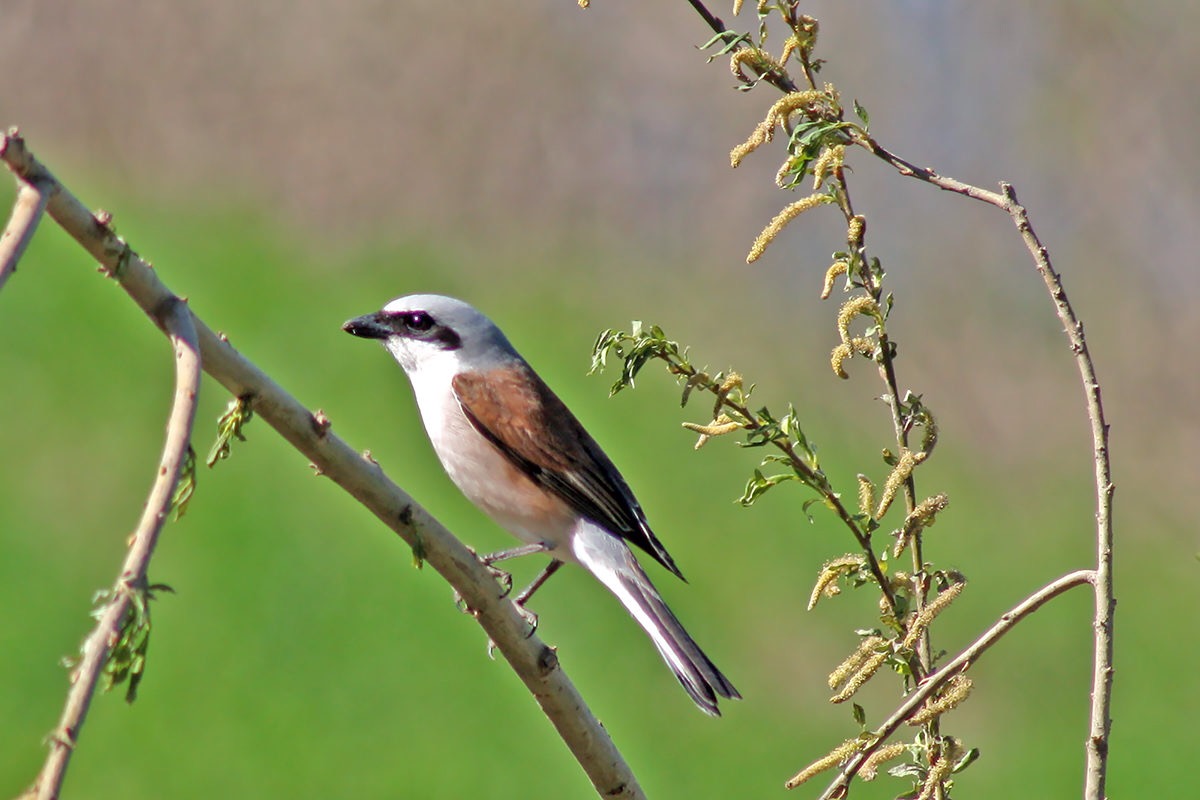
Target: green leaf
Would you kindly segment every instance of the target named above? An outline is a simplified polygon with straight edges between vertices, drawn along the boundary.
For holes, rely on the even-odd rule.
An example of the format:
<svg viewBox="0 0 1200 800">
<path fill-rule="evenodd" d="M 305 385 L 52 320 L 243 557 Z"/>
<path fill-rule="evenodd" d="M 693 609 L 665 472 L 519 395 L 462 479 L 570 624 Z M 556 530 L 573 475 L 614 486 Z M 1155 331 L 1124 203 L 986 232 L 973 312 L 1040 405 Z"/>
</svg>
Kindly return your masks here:
<svg viewBox="0 0 1200 800">
<path fill-rule="evenodd" d="M 220 460 L 228 458 L 231 453 L 231 439 L 236 438 L 240 441 L 247 441 L 241 429 L 253 418 L 253 411 L 250 405 L 251 397 L 247 395 L 231 401 L 226 411 L 218 420 L 218 431 L 217 438 L 206 460 L 206 464 L 211 468 Z"/>
<path fill-rule="evenodd" d="M 781 473 L 765 477 L 761 470 L 755 469 L 753 475 L 749 480 L 742 496 L 736 501 L 743 506 L 749 507 L 763 494 L 781 483 L 794 480 L 798 480 L 798 476 L 793 473 Z"/>
<path fill-rule="evenodd" d="M 739 35 L 732 31 L 727 30 L 717 34 L 697 49 L 706 50 L 713 46 L 719 42 L 725 42 L 725 45 L 717 52 L 708 58 L 706 62 L 710 63 L 720 56 L 729 54 L 743 43 L 747 43 L 751 42 L 749 33 L 744 33 Z M 727 41 L 730 36 L 736 37 Z"/>
<path fill-rule="evenodd" d="M 920 781 L 924 779 L 925 771 L 920 765 L 910 762 L 906 762 L 890 767 L 887 772 L 890 776 L 901 778 L 909 778 Z"/>
<path fill-rule="evenodd" d="M 129 603 L 102 671 L 102 687 L 106 692 L 123 682 L 128 681 L 125 698 L 130 704 L 136 699 L 138 687 L 144 675 L 151 629 L 150 604 L 156 591 L 173 591 L 169 585 L 155 584 L 142 588 L 123 586 L 119 591 L 128 593 Z M 93 616 L 101 615 L 113 596 L 111 591 L 97 593 L 97 598 L 103 600 L 103 604 L 93 612 Z"/>
<path fill-rule="evenodd" d="M 815 520 L 808 510 L 814 505 L 823 502 L 823 498 L 817 497 L 819 498 L 811 498 L 805 501 L 802 505 L 802 511 L 806 516 L 810 524 L 815 524 Z"/>
<path fill-rule="evenodd" d="M 426 553 L 424 543 L 419 531 L 416 531 L 416 536 L 411 549 L 413 562 L 414 567 L 419 570 L 422 569 L 426 558 Z"/>
<path fill-rule="evenodd" d="M 863 123 L 864 127 L 864 130 L 869 130 L 870 118 L 866 109 L 855 99 L 853 103 L 853 108 L 856 115 Z"/>
<path fill-rule="evenodd" d="M 964 770 L 977 760 L 981 754 L 979 748 L 971 748 L 957 761 L 952 769 L 952 773 L 958 773 Z"/>
<path fill-rule="evenodd" d="M 175 519 L 179 520 L 186 512 L 189 503 L 195 491 L 197 481 L 196 462 L 196 454 L 194 448 L 189 444 L 185 458 L 172 496 L 171 507 L 174 511 Z"/>
</svg>

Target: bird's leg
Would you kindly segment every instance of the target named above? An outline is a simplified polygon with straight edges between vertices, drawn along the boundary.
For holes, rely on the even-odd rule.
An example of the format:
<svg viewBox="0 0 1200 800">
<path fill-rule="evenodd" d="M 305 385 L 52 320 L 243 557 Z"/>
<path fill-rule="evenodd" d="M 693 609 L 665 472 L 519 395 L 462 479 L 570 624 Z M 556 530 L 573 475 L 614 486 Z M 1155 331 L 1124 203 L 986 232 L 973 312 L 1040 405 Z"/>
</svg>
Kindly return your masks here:
<svg viewBox="0 0 1200 800">
<path fill-rule="evenodd" d="M 544 569 L 527 588 L 520 592 L 514 600 L 514 604 L 522 609 L 528 601 L 539 588 L 563 565 L 563 561 L 556 559 L 552 559 Z"/>
<path fill-rule="evenodd" d="M 528 587 L 521 591 L 513 601 L 522 618 L 530 625 L 529 637 L 536 631 L 538 626 L 538 616 L 525 607 L 527 602 L 540 587 L 563 565 L 563 561 L 553 558 L 549 563 Z"/>
<path fill-rule="evenodd" d="M 498 562 L 522 556 L 544 552 L 551 548 L 545 543 L 540 542 L 520 546 L 480 556 L 471 550 L 501 585 L 502 597 L 507 597 L 511 592 L 513 587 L 512 576 L 507 572 L 492 565 Z M 454 602 L 463 612 L 467 611 L 461 594 L 456 590 L 454 594 Z M 531 589 L 535 589 L 549 576 L 540 576 Z M 528 589 L 520 594 L 527 600 L 532 591 Z M 522 608 L 522 617 L 526 616 Z M 518 608 L 522 607 L 518 602 Z"/>
<path fill-rule="evenodd" d="M 564 562 L 553 558 L 549 563 L 528 587 L 520 592 L 513 601 L 515 608 L 524 621 L 531 627 L 525 638 L 531 637 L 536 631 L 538 626 L 538 615 L 526 608 L 525 604 L 540 587 L 561 567 Z M 495 646 L 493 641 L 489 639 L 488 646 L 488 655 L 492 657 Z"/>
<path fill-rule="evenodd" d="M 480 560 L 500 583 L 503 590 L 503 596 L 507 597 L 513 586 L 511 574 L 506 571 L 493 567 L 493 564 L 514 558 L 544 552 L 548 549 L 546 543 L 535 543 L 516 547 L 481 556 Z"/>
</svg>

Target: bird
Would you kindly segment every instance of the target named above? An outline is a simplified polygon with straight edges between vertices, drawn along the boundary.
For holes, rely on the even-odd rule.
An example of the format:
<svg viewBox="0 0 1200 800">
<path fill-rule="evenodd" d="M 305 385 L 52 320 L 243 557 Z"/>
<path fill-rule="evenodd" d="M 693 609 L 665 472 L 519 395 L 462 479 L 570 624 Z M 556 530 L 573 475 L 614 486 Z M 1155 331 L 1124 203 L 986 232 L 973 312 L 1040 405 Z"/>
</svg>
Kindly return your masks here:
<svg viewBox="0 0 1200 800">
<path fill-rule="evenodd" d="M 381 310 L 345 321 L 343 330 L 357 337 L 379 340 L 408 375 L 429 441 L 451 480 L 472 503 L 524 544 L 483 558 L 486 564 L 521 555 L 547 553 L 551 563 L 514 601 L 521 611 L 534 592 L 565 562 L 581 566 L 605 586 L 644 630 L 691 699 L 706 714 L 719 717 L 718 698 L 741 698 L 737 689 L 700 648 L 672 612 L 629 547 L 634 544 L 680 580 L 683 574 L 648 524 L 645 513 L 616 467 L 579 421 L 519 353 L 496 324 L 463 300 L 432 294 L 413 294 L 391 300 Z"/>
</svg>

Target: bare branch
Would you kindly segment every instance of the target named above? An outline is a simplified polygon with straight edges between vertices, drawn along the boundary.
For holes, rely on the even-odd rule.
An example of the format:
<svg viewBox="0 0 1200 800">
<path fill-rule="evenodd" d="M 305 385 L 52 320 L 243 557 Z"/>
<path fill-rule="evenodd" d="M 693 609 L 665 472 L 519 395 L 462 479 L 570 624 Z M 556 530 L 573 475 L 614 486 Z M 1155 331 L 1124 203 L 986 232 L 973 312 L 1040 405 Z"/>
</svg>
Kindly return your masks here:
<svg viewBox="0 0 1200 800">
<path fill-rule="evenodd" d="M 1096 581 L 1096 573 L 1092 570 L 1080 570 L 1068 574 L 1043 587 L 1006 613 L 987 631 L 958 655 L 932 674 L 913 691 L 886 721 L 874 731 L 872 742 L 855 753 L 844 765 L 836 778 L 820 796 L 818 800 L 834 800 L 848 795 L 850 783 L 872 754 L 949 679 L 966 671 L 988 649 L 1022 620 L 1053 598 L 1076 586 Z M 789 782 L 788 789 L 798 785 Z"/>
<path fill-rule="evenodd" d="M 131 612 L 135 594 L 148 592 L 147 569 L 163 524 L 170 511 L 174 489 L 189 448 L 201 375 L 200 353 L 191 313 L 184 302 L 172 295 L 164 299 L 154 310 L 155 319 L 166 331 L 174 347 L 176 370 L 176 387 L 160 466 L 141 518 L 133 535 L 130 548 L 107 604 L 102 610 L 96 627 L 83 643 L 81 660 L 71 675 L 71 687 L 59 724 L 50 738 L 50 753 L 35 784 L 37 800 L 52 800 L 58 796 L 66 770 L 99 680 L 124 622 Z"/>
<path fill-rule="evenodd" d="M 1109 428 L 1104 414 L 1100 387 L 1082 325 L 1068 299 L 1059 274 L 1054 269 L 1047 250 L 1033 229 L 1026 210 L 1019 202 L 1012 184 L 1001 182 L 999 193 L 986 190 L 938 174 L 930 169 L 917 167 L 889 152 L 869 138 L 862 143 L 877 156 L 893 166 L 902 174 L 998 207 L 1009 215 L 1045 284 L 1063 328 L 1080 375 L 1092 437 L 1096 508 L 1096 534 L 1097 561 L 1095 570 L 1093 681 L 1086 753 L 1084 797 L 1088 800 L 1105 800 L 1108 744 L 1111 727 L 1111 698 L 1113 675 L 1113 621 L 1115 598 L 1112 578 L 1113 552 L 1112 508 L 1114 491 L 1109 454 Z"/>
<path fill-rule="evenodd" d="M 1113 676 L 1113 616 L 1116 604 L 1112 579 L 1113 551 L 1112 505 L 1115 488 L 1112 481 L 1108 440 L 1109 428 L 1104 414 L 1099 383 L 1085 338 L 1082 323 L 1076 315 L 1067 297 L 1059 275 L 1053 268 L 1048 253 L 1033 229 L 1024 207 L 1018 202 L 1015 191 L 1009 183 L 1001 183 L 1005 207 L 1027 247 L 1052 299 L 1080 373 L 1093 441 L 1093 457 L 1096 494 L 1096 530 L 1097 562 L 1093 584 L 1095 593 L 1093 626 L 1094 642 L 1092 697 L 1086 753 L 1084 797 L 1088 800 L 1105 800 L 1108 744 L 1111 727 L 1111 696 Z"/>
<path fill-rule="evenodd" d="M 636 779 L 612 741 L 559 664 L 556 653 L 529 629 L 477 556 L 384 474 L 376 463 L 360 455 L 330 431 L 327 419 L 317 417 L 193 315 L 205 371 L 236 396 L 250 399 L 251 408 L 326 475 L 364 505 L 411 546 L 456 589 L 475 618 L 535 698 L 602 797 L 632 800 L 645 797 Z M 26 150 L 22 140 L 10 134 L 0 141 L 0 157 L 24 181 L 37 176 L 53 189 L 47 210 L 51 217 L 85 248 L 153 320 L 160 305 L 174 296 L 149 266 L 100 219 L 93 215 Z"/>
<path fill-rule="evenodd" d="M 28 182 L 19 179 L 14 207 L 7 226 L 0 236 L 0 290 L 16 270 L 17 264 L 34 233 L 48 201 L 48 195 L 44 185 L 38 182 Z"/>
</svg>

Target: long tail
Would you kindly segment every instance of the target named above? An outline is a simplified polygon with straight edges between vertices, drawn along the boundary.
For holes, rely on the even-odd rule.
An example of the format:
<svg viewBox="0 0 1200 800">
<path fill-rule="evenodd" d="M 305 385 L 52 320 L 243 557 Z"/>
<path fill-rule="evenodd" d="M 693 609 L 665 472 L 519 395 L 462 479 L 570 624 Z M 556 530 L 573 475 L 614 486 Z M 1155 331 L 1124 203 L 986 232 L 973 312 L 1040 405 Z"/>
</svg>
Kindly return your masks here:
<svg viewBox="0 0 1200 800">
<path fill-rule="evenodd" d="M 666 604 L 623 540 L 584 520 L 576 529 L 571 548 L 576 559 L 609 589 L 650 636 L 659 652 L 683 687 L 701 710 L 710 715 L 720 716 L 717 697 L 740 698 L 739 692 L 702 651 Z"/>
</svg>

